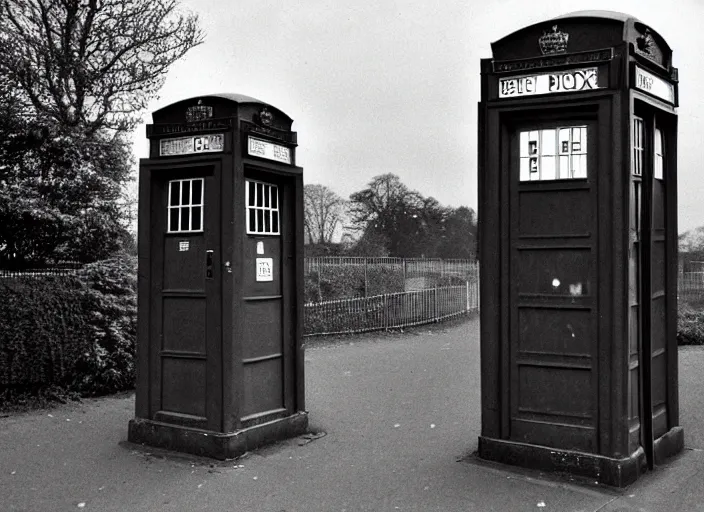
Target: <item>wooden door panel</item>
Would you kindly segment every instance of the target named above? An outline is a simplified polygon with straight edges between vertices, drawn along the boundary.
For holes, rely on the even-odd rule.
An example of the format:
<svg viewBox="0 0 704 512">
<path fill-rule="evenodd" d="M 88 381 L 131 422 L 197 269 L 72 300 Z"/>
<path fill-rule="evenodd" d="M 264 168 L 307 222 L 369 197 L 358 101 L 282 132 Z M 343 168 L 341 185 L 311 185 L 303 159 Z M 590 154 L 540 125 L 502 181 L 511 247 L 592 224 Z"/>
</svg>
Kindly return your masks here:
<svg viewBox="0 0 704 512">
<path fill-rule="evenodd" d="M 555 130 L 553 125 L 544 127 L 522 127 L 513 133 L 511 155 L 512 169 L 509 186 L 510 259 L 509 328 L 511 397 L 509 438 L 515 441 L 592 452 L 597 450 L 596 425 L 597 421 L 594 370 L 597 349 L 596 330 L 596 190 L 595 145 L 587 146 L 587 179 L 555 179 L 551 170 L 546 181 L 526 179 L 525 169 L 519 179 L 521 160 L 526 158 L 526 151 L 519 148 L 521 131 Z M 581 122 L 591 132 L 587 140 L 595 140 L 594 124 Z M 584 146 L 575 146 L 584 154 Z M 543 144 L 543 137 L 536 146 Z"/>
</svg>

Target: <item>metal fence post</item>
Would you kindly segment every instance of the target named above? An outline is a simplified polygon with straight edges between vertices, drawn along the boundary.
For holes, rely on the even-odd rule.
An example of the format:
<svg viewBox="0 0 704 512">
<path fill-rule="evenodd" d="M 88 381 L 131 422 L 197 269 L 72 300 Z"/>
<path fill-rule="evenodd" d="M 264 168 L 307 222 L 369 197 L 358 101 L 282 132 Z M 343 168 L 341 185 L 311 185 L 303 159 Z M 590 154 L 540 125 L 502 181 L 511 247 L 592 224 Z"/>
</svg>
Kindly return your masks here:
<svg viewBox="0 0 704 512">
<path fill-rule="evenodd" d="M 470 311 L 470 305 L 469 286 L 469 281 L 467 280 L 465 284 L 466 292 L 466 307 L 465 311 L 468 312 Z"/>
<path fill-rule="evenodd" d="M 368 295 L 368 272 L 367 259 L 365 256 L 364 261 L 364 296 L 367 297 Z"/>
<path fill-rule="evenodd" d="M 439 318 L 438 299 L 438 288 L 436 283 L 434 290 L 434 320 L 437 322 Z"/>
</svg>

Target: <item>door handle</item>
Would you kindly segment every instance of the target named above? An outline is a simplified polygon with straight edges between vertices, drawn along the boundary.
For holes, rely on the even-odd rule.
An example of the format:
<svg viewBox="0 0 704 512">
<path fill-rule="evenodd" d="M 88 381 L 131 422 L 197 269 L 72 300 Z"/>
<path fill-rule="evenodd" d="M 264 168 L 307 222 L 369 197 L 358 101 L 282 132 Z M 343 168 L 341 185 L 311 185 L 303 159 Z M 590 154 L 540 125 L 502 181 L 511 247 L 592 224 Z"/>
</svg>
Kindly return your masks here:
<svg viewBox="0 0 704 512">
<path fill-rule="evenodd" d="M 211 250 L 207 250 L 206 253 L 206 279 L 212 279 L 213 277 L 213 251 Z"/>
</svg>

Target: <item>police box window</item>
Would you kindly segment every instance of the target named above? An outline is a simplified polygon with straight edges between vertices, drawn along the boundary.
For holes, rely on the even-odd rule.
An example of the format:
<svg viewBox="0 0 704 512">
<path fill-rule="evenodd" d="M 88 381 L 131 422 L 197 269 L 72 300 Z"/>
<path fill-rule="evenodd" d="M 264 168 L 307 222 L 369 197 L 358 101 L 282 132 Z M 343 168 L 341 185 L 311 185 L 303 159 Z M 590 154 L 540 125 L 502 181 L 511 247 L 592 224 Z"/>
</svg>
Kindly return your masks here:
<svg viewBox="0 0 704 512">
<path fill-rule="evenodd" d="M 261 182 L 247 180 L 246 185 L 246 217 L 247 234 L 279 235 L 279 209 L 278 186 Z"/>
<path fill-rule="evenodd" d="M 204 178 L 172 180 L 169 183 L 168 214 L 168 233 L 178 233 L 199 232 L 203 231 L 203 214 Z"/>
<path fill-rule="evenodd" d="M 587 178 L 587 126 L 566 126 L 556 128 L 537 130 L 522 131 L 519 136 L 520 150 L 520 181 L 541 181 L 563 179 L 582 179 Z"/>
</svg>

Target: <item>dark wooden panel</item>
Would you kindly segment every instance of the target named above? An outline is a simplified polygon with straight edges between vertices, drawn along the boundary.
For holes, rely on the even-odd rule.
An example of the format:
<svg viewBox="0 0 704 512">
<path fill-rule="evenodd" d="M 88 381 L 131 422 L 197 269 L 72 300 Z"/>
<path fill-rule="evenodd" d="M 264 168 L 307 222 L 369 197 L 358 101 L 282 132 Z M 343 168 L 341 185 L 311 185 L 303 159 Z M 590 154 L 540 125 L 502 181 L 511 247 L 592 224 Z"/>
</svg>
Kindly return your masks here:
<svg viewBox="0 0 704 512">
<path fill-rule="evenodd" d="M 205 276 L 206 254 L 207 249 L 213 250 L 213 248 L 206 249 L 203 234 L 193 235 L 184 234 L 182 235 L 164 235 L 164 289 L 173 289 L 203 290 Z M 181 242 L 188 242 L 188 250 L 182 251 L 178 248 Z"/>
<path fill-rule="evenodd" d="M 664 350 L 667 345 L 666 322 L 666 299 L 664 295 L 658 296 L 660 297 L 653 298 L 651 308 L 651 325 L 652 347 L 653 353 L 660 350 Z"/>
<path fill-rule="evenodd" d="M 163 350 L 202 352 L 206 352 L 206 298 L 172 297 L 164 297 L 163 302 L 163 316 L 164 320 L 163 331 Z"/>
<path fill-rule="evenodd" d="M 667 381 L 666 374 L 667 360 L 663 351 L 658 354 L 653 356 L 652 361 L 652 403 L 654 407 L 665 403 L 667 394 Z"/>
<path fill-rule="evenodd" d="M 658 407 L 654 407 L 653 414 L 653 433 L 654 439 L 658 438 L 667 432 L 668 429 L 667 424 L 667 409 L 664 403 Z"/>
<path fill-rule="evenodd" d="M 537 193 L 530 193 L 520 192 L 519 197 L 519 221 L 520 236 L 527 236 L 550 235 L 556 236 L 589 235 L 593 220 L 590 216 L 590 191 L 586 190 L 565 190 Z"/>
<path fill-rule="evenodd" d="M 651 269 L 652 275 L 652 281 L 651 290 L 654 295 L 659 293 L 664 294 L 665 292 L 665 275 L 666 271 L 665 252 L 665 241 L 654 239 L 652 245 L 652 265 Z"/>
<path fill-rule="evenodd" d="M 518 312 L 519 318 L 519 350 L 524 351 L 548 352 L 564 354 L 578 354 L 589 355 L 595 342 L 591 314 L 589 310 L 571 310 L 520 308 Z"/>
<path fill-rule="evenodd" d="M 588 370 L 569 369 L 553 367 L 525 366 L 519 364 L 518 371 L 519 386 L 518 411 L 522 410 L 568 416 L 590 417 L 592 413 L 593 399 L 591 393 L 591 384 L 592 372 Z"/>
<path fill-rule="evenodd" d="M 282 358 L 276 358 L 253 363 L 244 364 L 244 403 L 241 411 L 242 417 L 271 410 L 283 408 L 283 371 Z"/>
<path fill-rule="evenodd" d="M 640 416 L 640 368 L 637 363 L 637 357 L 632 359 L 631 367 L 629 371 L 629 390 L 628 403 L 629 421 L 637 420 Z"/>
<path fill-rule="evenodd" d="M 244 243 L 243 274 L 243 288 L 242 292 L 245 297 L 250 296 L 263 295 L 268 296 L 281 294 L 281 241 L 279 236 L 257 236 L 245 235 Z M 272 281 L 256 281 L 256 258 L 273 258 L 273 272 Z M 257 254 L 257 245 L 260 241 L 263 246 L 264 254 Z M 289 221 L 283 218 L 283 211 L 281 223 Z"/>
<path fill-rule="evenodd" d="M 274 353 L 281 353 L 283 349 L 282 344 L 282 325 L 281 321 L 282 315 L 282 303 L 281 298 L 257 301 L 244 301 L 244 308 L 243 341 L 242 354 L 243 359 L 262 357 Z"/>
<path fill-rule="evenodd" d="M 590 294 L 591 282 L 591 253 L 589 249 L 544 249 L 542 250 L 522 250 L 518 252 L 518 266 L 520 273 L 516 276 L 519 293 L 544 293 L 568 296 L 574 295 L 579 296 Z"/>
<path fill-rule="evenodd" d="M 162 357 L 162 410 L 198 416 L 206 416 L 206 362 L 202 360 L 196 360 L 184 358 L 176 358 Z"/>
<path fill-rule="evenodd" d="M 511 427 L 511 440 L 569 450 L 596 452 L 595 439 L 595 428 L 588 426 L 582 426 L 531 420 L 513 419 Z"/>
<path fill-rule="evenodd" d="M 639 313 L 640 305 L 632 305 L 629 309 L 629 329 L 628 333 L 629 343 L 629 355 L 637 355 L 639 352 L 639 341 L 640 323 Z"/>
</svg>

